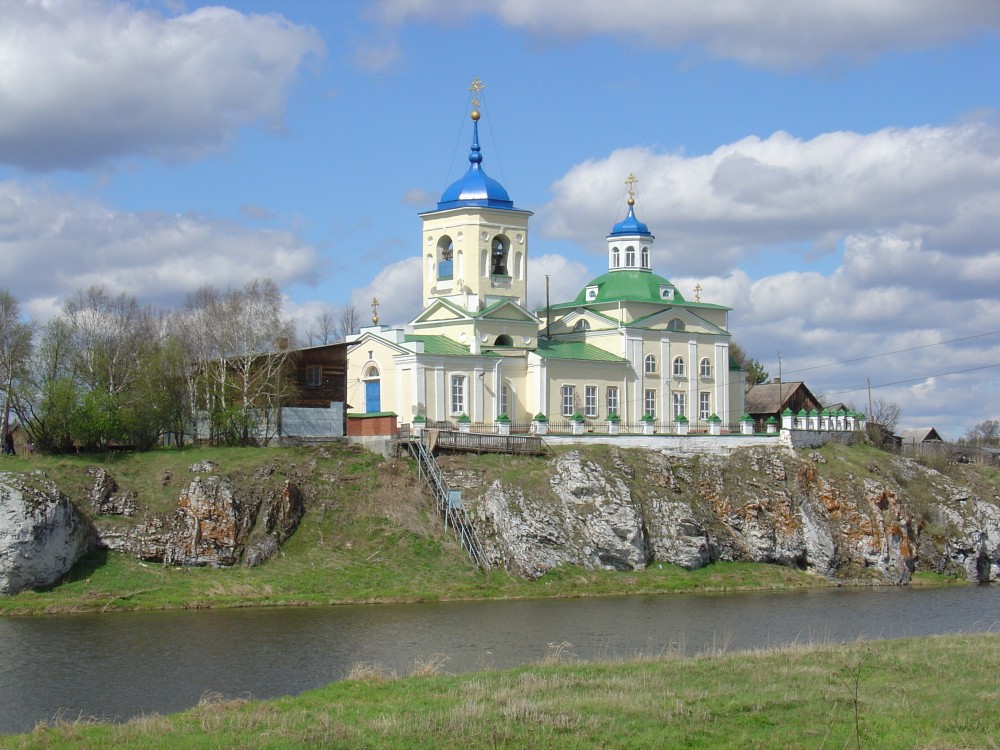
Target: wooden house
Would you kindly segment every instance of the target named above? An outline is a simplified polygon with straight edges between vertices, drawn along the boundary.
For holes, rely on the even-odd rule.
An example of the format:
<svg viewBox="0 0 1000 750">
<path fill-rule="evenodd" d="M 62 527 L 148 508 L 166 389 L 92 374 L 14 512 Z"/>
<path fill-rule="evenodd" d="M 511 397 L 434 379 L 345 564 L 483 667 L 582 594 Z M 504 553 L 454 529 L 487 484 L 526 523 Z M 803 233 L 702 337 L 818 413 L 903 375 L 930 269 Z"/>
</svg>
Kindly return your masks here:
<svg viewBox="0 0 1000 750">
<path fill-rule="evenodd" d="M 796 415 L 801 410 L 808 412 L 813 410 L 821 411 L 823 407 L 802 381 L 782 382 L 778 381 L 770 383 L 754 385 L 745 395 L 745 410 L 756 421 L 762 422 L 773 416 L 780 421 L 782 412 L 789 408 Z"/>
</svg>

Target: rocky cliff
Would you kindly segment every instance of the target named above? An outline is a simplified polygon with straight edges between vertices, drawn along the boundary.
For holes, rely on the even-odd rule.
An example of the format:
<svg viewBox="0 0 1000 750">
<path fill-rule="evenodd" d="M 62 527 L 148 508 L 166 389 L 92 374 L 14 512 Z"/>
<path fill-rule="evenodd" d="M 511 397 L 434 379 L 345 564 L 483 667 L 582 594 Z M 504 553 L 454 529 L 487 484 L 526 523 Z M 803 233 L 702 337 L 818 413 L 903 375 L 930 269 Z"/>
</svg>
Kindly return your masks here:
<svg viewBox="0 0 1000 750">
<path fill-rule="evenodd" d="M 67 573 L 81 555 L 91 549 L 95 541 L 93 529 L 76 507 L 55 485 L 37 476 L 0 473 L 0 594 L 15 594 L 25 589 L 50 585 Z"/>
<path fill-rule="evenodd" d="M 949 476 L 913 461 L 862 448 L 829 447 L 822 451 L 798 452 L 760 448 L 746 449 L 727 457 L 677 457 L 654 451 L 596 447 L 559 454 L 548 460 L 511 458 L 501 467 L 494 462 L 445 459 L 441 462 L 451 486 L 463 488 L 463 501 L 472 514 L 491 561 L 525 576 L 537 576 L 561 564 L 634 570 L 658 561 L 694 569 L 718 560 L 766 562 L 794 566 L 833 578 L 869 578 L 904 584 L 916 569 L 963 575 L 973 581 L 996 581 L 1000 575 L 1000 511 L 997 484 L 970 467 L 950 467 Z"/>
<path fill-rule="evenodd" d="M 259 468 L 248 476 L 234 478 L 219 473 L 219 467 L 209 460 L 191 465 L 188 469 L 197 476 L 183 481 L 173 508 L 166 512 L 152 512 L 135 491 L 121 489 L 107 469 L 93 467 L 86 472 L 93 482 L 85 497 L 73 501 L 40 475 L 0 474 L 0 594 L 15 594 L 22 590 L 51 584 L 68 572 L 81 556 L 95 547 L 114 550 L 143 560 L 173 565 L 225 567 L 240 564 L 255 566 L 272 557 L 297 527 L 305 511 L 305 501 L 297 483 L 277 475 L 272 468 Z M 164 484 L 171 484 L 174 477 L 162 477 Z"/>
</svg>

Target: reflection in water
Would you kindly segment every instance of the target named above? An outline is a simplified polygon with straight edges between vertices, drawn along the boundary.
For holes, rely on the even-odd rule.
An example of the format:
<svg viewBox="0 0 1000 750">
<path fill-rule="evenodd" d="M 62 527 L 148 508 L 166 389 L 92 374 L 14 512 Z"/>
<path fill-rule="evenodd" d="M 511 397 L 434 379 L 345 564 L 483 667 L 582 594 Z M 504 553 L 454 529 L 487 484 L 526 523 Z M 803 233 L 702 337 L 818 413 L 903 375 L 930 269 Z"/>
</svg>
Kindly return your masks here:
<svg viewBox="0 0 1000 750">
<path fill-rule="evenodd" d="M 985 630 L 1000 626 L 1000 587 L 981 586 L 930 590 L 908 589 L 836 590 L 769 594 L 689 595 L 590 599 L 279 609 L 195 611 L 11 618 L 0 618 L 0 732 L 24 731 L 57 714 L 120 720 L 142 713 L 178 711 L 195 704 L 208 691 L 232 697 L 266 698 L 301 692 L 341 678 L 356 662 L 377 663 L 404 675 L 439 653 L 447 658 L 443 670 L 453 672 L 506 667 L 542 660 L 558 644 L 568 642 L 567 652 L 581 659 L 614 659 L 653 654 L 753 649 L 795 643 L 831 642 Z"/>
</svg>

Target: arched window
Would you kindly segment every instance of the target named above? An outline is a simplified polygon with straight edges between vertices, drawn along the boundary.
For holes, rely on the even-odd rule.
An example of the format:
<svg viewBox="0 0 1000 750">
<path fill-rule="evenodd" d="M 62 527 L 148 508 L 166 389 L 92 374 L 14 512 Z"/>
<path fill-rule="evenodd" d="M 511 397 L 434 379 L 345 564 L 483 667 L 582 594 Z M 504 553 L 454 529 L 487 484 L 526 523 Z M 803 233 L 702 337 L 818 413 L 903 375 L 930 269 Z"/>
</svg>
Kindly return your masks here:
<svg viewBox="0 0 1000 750">
<path fill-rule="evenodd" d="M 633 246 L 628 246 L 625 251 L 625 266 L 630 268 L 635 266 L 636 262 L 636 258 L 635 249 Z"/>
<path fill-rule="evenodd" d="M 495 346 L 513 346 L 513 340 L 511 336 L 506 334 L 502 334 L 497 337 L 495 341 Z"/>
<path fill-rule="evenodd" d="M 620 268 L 620 252 L 618 247 L 613 247 L 611 253 L 611 268 Z"/>
<path fill-rule="evenodd" d="M 685 331 L 685 326 L 684 322 L 680 319 L 674 318 L 669 321 L 667 328 L 671 331 Z"/>
<path fill-rule="evenodd" d="M 589 322 L 585 319 L 580 319 L 575 323 L 573 330 L 575 332 L 584 332 L 590 330 L 590 326 Z"/>
<path fill-rule="evenodd" d="M 646 269 L 650 268 L 650 258 L 648 245 L 641 248 L 641 267 Z"/>
<path fill-rule="evenodd" d="M 676 377 L 685 377 L 685 363 L 683 357 L 677 356 L 673 361 L 673 375 Z"/>
<path fill-rule="evenodd" d="M 701 377 L 710 378 L 712 375 L 712 369 L 710 360 L 706 357 L 701 360 L 700 365 L 700 373 Z"/>
<path fill-rule="evenodd" d="M 438 273 L 437 275 L 439 279 L 448 279 L 453 278 L 454 246 L 450 236 L 444 235 L 439 240 L 437 244 L 438 267 Z"/>
<path fill-rule="evenodd" d="M 504 235 L 497 235 L 493 240 L 491 244 L 491 260 L 490 262 L 492 275 L 508 275 L 508 259 L 509 241 Z"/>
<path fill-rule="evenodd" d="M 644 364 L 644 372 L 648 374 L 652 374 L 656 373 L 656 358 L 654 354 L 650 354 L 645 357 Z"/>
<path fill-rule="evenodd" d="M 366 379 L 376 379 L 380 377 L 380 373 L 377 366 L 371 365 L 367 370 L 365 376 Z"/>
</svg>

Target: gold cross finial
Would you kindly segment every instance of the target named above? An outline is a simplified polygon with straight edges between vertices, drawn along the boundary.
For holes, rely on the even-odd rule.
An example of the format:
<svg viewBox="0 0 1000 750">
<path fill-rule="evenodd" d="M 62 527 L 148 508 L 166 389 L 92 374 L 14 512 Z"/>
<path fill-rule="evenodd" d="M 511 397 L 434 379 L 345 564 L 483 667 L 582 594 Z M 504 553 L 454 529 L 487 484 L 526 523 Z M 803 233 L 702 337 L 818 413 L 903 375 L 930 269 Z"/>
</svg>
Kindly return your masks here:
<svg viewBox="0 0 1000 750">
<path fill-rule="evenodd" d="M 625 181 L 627 187 L 628 199 L 628 205 L 634 205 L 635 187 L 638 181 L 634 173 L 630 173 Z"/>
<path fill-rule="evenodd" d="M 696 284 L 694 289 L 695 293 L 695 301 L 700 303 L 700 296 L 702 289 L 700 282 Z"/>
<path fill-rule="evenodd" d="M 379 320 L 377 312 L 379 304 L 377 298 L 373 297 L 371 305 L 372 305 L 372 321 L 373 325 L 378 325 L 378 320 Z"/>
<path fill-rule="evenodd" d="M 475 77 L 471 85 L 468 90 L 472 92 L 473 119 L 478 119 L 478 112 L 480 105 L 479 92 L 486 87 L 479 78 Z"/>
</svg>

